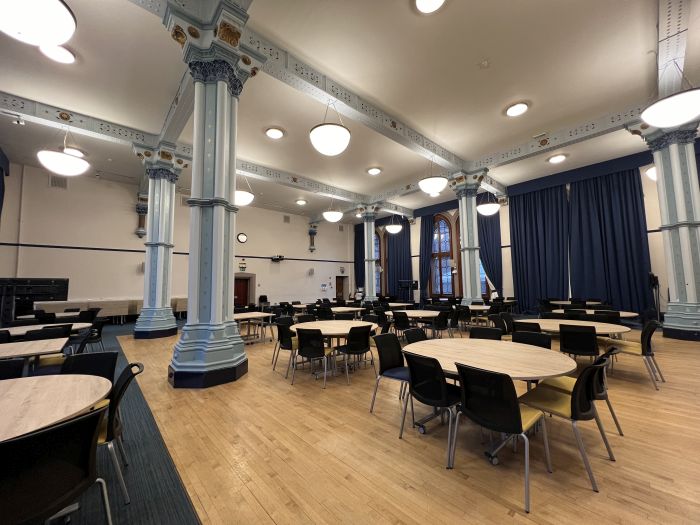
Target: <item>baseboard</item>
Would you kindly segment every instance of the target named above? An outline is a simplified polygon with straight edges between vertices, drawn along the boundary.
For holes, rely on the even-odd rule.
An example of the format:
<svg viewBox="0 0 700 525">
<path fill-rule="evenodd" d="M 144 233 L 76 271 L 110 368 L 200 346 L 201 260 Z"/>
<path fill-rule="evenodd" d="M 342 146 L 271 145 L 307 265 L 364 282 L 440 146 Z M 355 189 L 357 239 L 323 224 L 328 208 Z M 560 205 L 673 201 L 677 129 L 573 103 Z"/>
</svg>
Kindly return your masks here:
<svg viewBox="0 0 700 525">
<path fill-rule="evenodd" d="M 134 339 L 145 339 L 160 338 L 169 337 L 177 334 L 177 326 L 165 329 L 157 330 L 134 330 Z"/>
<path fill-rule="evenodd" d="M 169 367 L 168 374 L 168 380 L 174 388 L 206 388 L 235 381 L 239 379 L 247 373 L 248 369 L 248 361 L 247 358 L 239 364 L 233 367 L 218 369 L 202 372 L 196 372 L 176 371 L 171 367 Z"/>
<path fill-rule="evenodd" d="M 663 327 L 663 336 L 674 339 L 696 341 L 700 341 L 700 330 L 685 330 L 673 328 Z"/>
</svg>

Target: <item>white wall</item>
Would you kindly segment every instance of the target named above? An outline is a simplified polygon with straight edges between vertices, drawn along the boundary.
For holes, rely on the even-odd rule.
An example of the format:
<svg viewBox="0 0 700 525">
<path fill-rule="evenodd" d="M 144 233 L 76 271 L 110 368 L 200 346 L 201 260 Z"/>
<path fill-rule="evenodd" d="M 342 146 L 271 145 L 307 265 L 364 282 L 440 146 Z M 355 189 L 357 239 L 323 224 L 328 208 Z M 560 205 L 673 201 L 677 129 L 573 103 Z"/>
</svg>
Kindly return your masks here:
<svg viewBox="0 0 700 525">
<path fill-rule="evenodd" d="M 70 178 L 68 190 L 49 187 L 47 172 L 39 168 L 11 164 L 9 177 L 5 177 L 6 191 L 0 226 L 0 243 L 8 243 L 14 246 L 0 245 L 0 275 L 6 277 L 66 277 L 70 279 L 69 299 L 81 299 L 143 297 L 143 282 L 144 240 L 133 234 L 137 226 L 135 207 L 136 186 L 87 177 Z M 309 253 L 308 218 L 290 214 L 290 223 L 284 224 L 282 212 L 246 207 L 237 214 L 237 230 L 248 234 L 248 243 L 236 243 L 237 262 L 246 258 L 246 273 L 256 273 L 256 296 L 266 293 L 271 301 L 298 299 L 304 301 L 326 296 L 335 298 L 335 275 L 348 275 L 349 292 L 354 290 L 352 240 L 352 226 L 346 224 L 342 233 L 336 224 L 324 223 L 319 225 L 315 253 Z M 187 296 L 187 256 L 177 254 L 189 251 L 189 207 L 182 205 L 178 194 L 175 211 L 173 274 L 172 287 L 174 296 Z M 268 258 L 281 253 L 286 259 L 280 263 L 272 263 Z M 120 251 L 79 250 L 70 247 L 108 248 Z M 44 244 L 52 247 L 17 247 L 16 244 Z M 325 293 L 321 293 L 321 282 L 330 286 Z M 313 278 L 308 275 L 310 269 L 314 270 Z"/>
</svg>

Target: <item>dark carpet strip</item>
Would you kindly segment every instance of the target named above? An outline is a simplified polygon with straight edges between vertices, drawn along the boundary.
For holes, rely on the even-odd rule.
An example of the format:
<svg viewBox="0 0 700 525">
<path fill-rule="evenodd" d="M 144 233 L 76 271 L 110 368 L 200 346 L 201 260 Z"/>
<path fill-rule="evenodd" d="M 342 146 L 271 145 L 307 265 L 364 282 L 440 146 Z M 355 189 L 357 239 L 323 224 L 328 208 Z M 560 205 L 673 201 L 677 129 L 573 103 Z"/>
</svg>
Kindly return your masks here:
<svg viewBox="0 0 700 525">
<path fill-rule="evenodd" d="M 124 422 L 124 444 L 130 465 L 122 470 L 131 499 L 130 505 L 125 505 L 109 454 L 106 446 L 97 447 L 98 473 L 107 483 L 111 509 L 114 524 L 196 524 L 200 522 L 162 438 L 152 414 L 136 381 L 134 380 L 124 396 L 121 409 Z M 80 510 L 70 516 L 73 524 L 93 525 L 106 523 L 99 488 L 96 484 L 84 494 L 80 501 Z M 119 326 L 106 326 L 103 332 L 103 340 L 106 350 L 119 351 L 117 376 L 127 363 L 115 336 L 133 333 L 133 324 Z"/>
</svg>

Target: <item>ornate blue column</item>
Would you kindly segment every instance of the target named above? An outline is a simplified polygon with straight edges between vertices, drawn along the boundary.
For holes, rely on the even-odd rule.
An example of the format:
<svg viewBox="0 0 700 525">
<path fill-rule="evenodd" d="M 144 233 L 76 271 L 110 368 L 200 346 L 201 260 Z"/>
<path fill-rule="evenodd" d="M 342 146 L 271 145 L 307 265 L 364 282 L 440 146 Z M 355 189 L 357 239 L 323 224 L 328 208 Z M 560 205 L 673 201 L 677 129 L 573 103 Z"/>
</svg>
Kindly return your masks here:
<svg viewBox="0 0 700 525">
<path fill-rule="evenodd" d="M 377 261 L 374 248 L 375 228 L 376 211 L 373 206 L 364 210 L 362 215 L 364 226 L 364 243 L 365 265 L 365 300 L 370 301 L 377 301 L 376 281 Z"/>
<path fill-rule="evenodd" d="M 168 3 L 165 20 L 173 38 L 183 46 L 184 57 L 194 81 L 194 130 L 190 211 L 190 241 L 187 322 L 175 347 L 168 375 L 170 383 L 175 387 L 206 387 L 237 380 L 247 372 L 249 362 L 234 318 L 235 220 L 237 209 L 233 204 L 236 184 L 236 134 L 238 103 L 244 82 L 255 73 L 263 58 L 255 49 L 243 48 L 240 39 L 248 15 L 236 5 L 229 2 L 221 2 L 214 14 L 215 18 L 204 23 L 183 12 L 173 3 Z"/>
<path fill-rule="evenodd" d="M 475 301 L 482 301 L 479 267 L 479 252 L 476 201 L 476 196 L 483 173 L 475 175 L 461 174 L 454 179 L 453 188 L 458 198 L 460 237 L 460 249 L 462 280 L 462 305 L 468 305 Z"/>
<path fill-rule="evenodd" d="M 157 150 L 150 150 L 135 146 L 136 154 L 145 161 L 149 188 L 146 225 L 146 249 L 144 283 L 144 298 L 143 307 L 135 325 L 134 338 L 154 338 L 171 336 L 177 333 L 176 321 L 171 308 L 171 276 L 173 244 L 175 186 L 183 163 L 181 159 L 175 159 L 174 145 L 161 143 Z"/>
<path fill-rule="evenodd" d="M 698 123 L 696 122 L 676 130 L 655 130 L 644 137 L 653 154 L 657 173 L 657 186 L 661 216 L 661 227 L 664 245 L 670 297 L 665 315 L 663 330 L 665 336 L 679 339 L 700 340 L 700 191 L 694 144 Z"/>
</svg>

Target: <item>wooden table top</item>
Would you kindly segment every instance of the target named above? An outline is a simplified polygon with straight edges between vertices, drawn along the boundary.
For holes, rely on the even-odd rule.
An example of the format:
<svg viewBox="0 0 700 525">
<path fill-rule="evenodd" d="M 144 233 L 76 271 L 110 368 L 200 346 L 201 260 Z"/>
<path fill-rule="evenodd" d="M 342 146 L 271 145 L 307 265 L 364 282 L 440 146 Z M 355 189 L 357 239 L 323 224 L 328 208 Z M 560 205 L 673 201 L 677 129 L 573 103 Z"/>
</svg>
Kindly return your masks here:
<svg viewBox="0 0 700 525">
<path fill-rule="evenodd" d="M 49 375 L 0 381 L 0 442 L 20 436 L 71 418 L 86 411 L 108 395 L 112 386 L 110 381 L 102 377 L 83 375 Z"/>
<path fill-rule="evenodd" d="M 299 309 L 302 310 L 307 308 L 309 306 L 306 304 L 294 304 L 291 306 L 295 309 Z"/>
<path fill-rule="evenodd" d="M 636 318 L 639 314 L 635 312 L 619 311 L 620 317 L 623 318 Z M 566 313 L 568 310 L 560 309 L 555 309 L 552 313 Z M 586 314 L 592 315 L 596 313 L 596 310 L 586 309 Z M 603 310 L 598 312 L 604 312 Z"/>
<path fill-rule="evenodd" d="M 491 307 L 488 305 L 468 305 L 470 309 L 470 311 L 479 312 L 484 312 L 489 311 Z"/>
<path fill-rule="evenodd" d="M 565 300 L 552 300 L 554 301 L 550 301 L 549 300 L 550 304 L 561 305 L 572 305 L 571 301 Z M 603 303 L 600 301 L 585 301 L 586 306 L 587 305 L 599 305 Z"/>
<path fill-rule="evenodd" d="M 589 321 L 550 319 L 520 319 L 516 322 L 523 323 L 537 323 L 543 332 L 557 333 L 561 330 L 559 328 L 560 324 L 582 326 L 594 326 L 597 334 L 620 334 L 630 332 L 631 328 L 621 325 Z"/>
<path fill-rule="evenodd" d="M 503 341 L 457 338 L 459 339 L 447 338 L 443 339 L 431 339 L 407 345 L 403 351 L 438 359 L 445 372 L 453 374 L 457 373 L 456 362 L 485 370 L 507 374 L 514 380 L 537 380 L 564 375 L 575 370 L 577 366 L 575 361 L 562 353 L 530 345 Z"/>
<path fill-rule="evenodd" d="M 52 339 L 47 339 L 32 341 L 23 341 L 0 344 L 0 359 L 4 359 L 35 356 L 55 353 L 59 353 L 68 340 L 68 338 L 56 338 Z"/>
<path fill-rule="evenodd" d="M 355 313 L 364 310 L 364 308 L 358 307 L 350 307 L 345 306 L 341 307 L 332 307 L 331 309 L 334 314 L 337 313 Z"/>
<path fill-rule="evenodd" d="M 317 321 L 294 324 L 289 329 L 296 332 L 296 328 L 309 329 L 320 329 L 323 335 L 327 337 L 346 337 L 351 328 L 359 326 L 372 326 L 372 330 L 378 330 L 378 325 L 368 322 L 360 321 L 338 320 L 327 320 L 325 321 Z"/>
<path fill-rule="evenodd" d="M 16 337 L 25 335 L 28 331 L 33 330 L 37 330 L 41 329 L 45 327 L 56 326 L 64 324 L 72 324 L 72 331 L 77 331 L 89 328 L 93 325 L 90 323 L 50 323 L 48 324 L 38 324 L 22 326 L 3 328 L 3 330 L 7 330 L 12 337 Z"/>
<path fill-rule="evenodd" d="M 79 313 L 80 312 L 59 312 L 54 314 L 56 318 L 63 318 L 78 317 Z M 36 317 L 32 314 L 27 314 L 29 315 L 25 315 L 17 316 L 16 319 L 21 320 L 32 319 Z"/>
<path fill-rule="evenodd" d="M 440 311 L 430 310 L 407 310 L 402 312 L 406 314 L 408 318 L 432 318 L 437 317 L 440 313 Z M 394 312 L 390 311 L 385 312 L 387 316 L 393 316 Z"/>
<path fill-rule="evenodd" d="M 404 303 L 398 302 L 394 303 L 390 302 L 389 304 L 388 302 L 388 306 L 392 308 L 397 307 L 402 307 L 413 306 L 413 304 L 411 303 Z"/>
<path fill-rule="evenodd" d="M 243 312 L 239 313 L 235 313 L 233 317 L 235 321 L 243 321 L 250 320 L 267 318 L 272 316 L 275 314 L 268 312 Z"/>
</svg>

